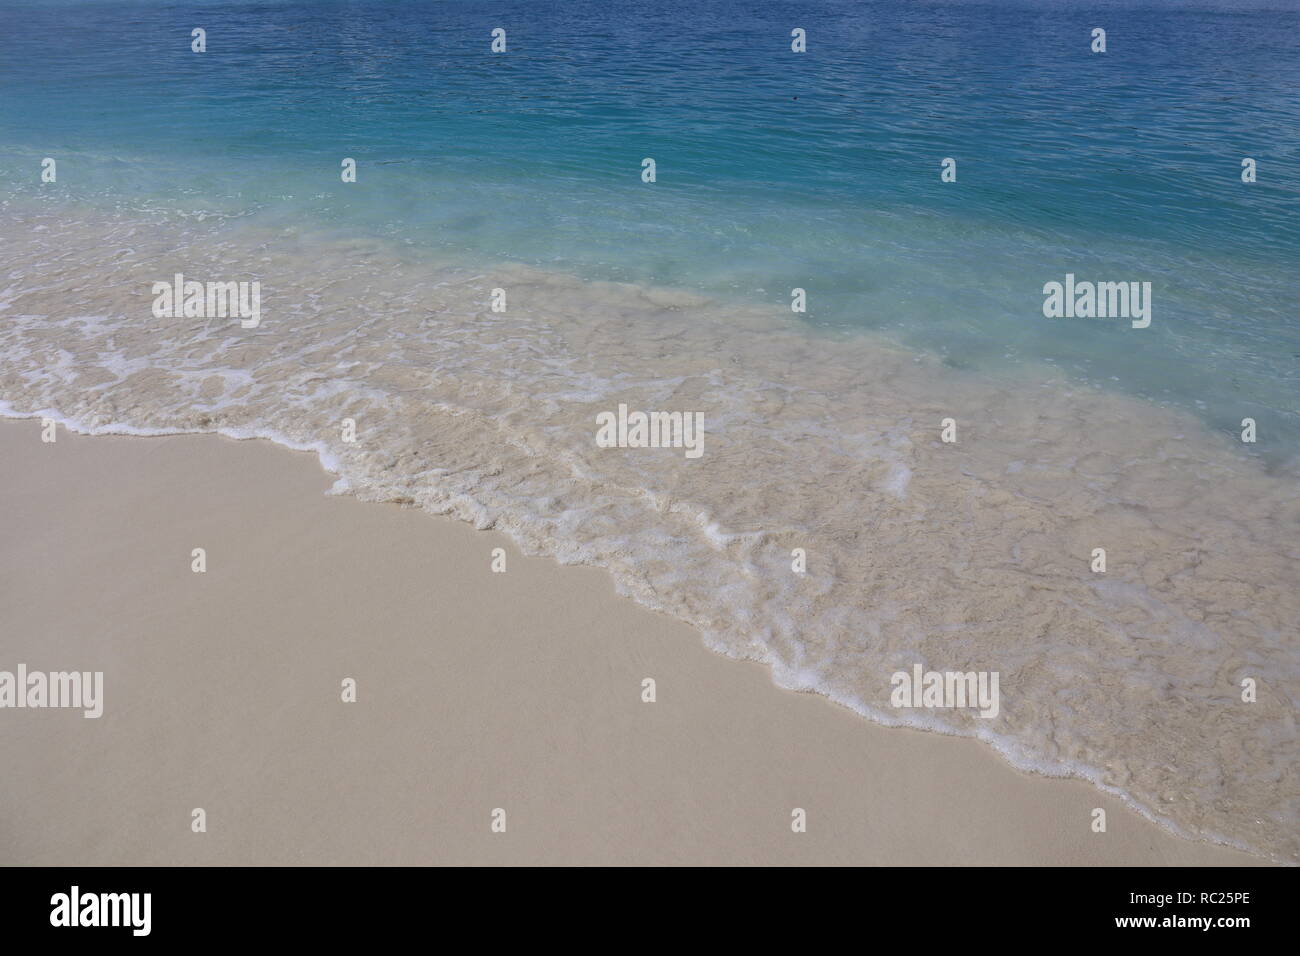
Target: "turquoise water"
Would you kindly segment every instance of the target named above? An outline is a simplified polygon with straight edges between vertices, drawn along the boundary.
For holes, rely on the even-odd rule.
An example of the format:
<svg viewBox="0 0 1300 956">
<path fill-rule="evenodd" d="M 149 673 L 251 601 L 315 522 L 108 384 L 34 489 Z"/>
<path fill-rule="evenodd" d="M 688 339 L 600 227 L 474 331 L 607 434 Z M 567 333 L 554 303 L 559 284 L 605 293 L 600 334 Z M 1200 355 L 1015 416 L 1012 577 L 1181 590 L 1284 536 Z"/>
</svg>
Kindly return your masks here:
<svg viewBox="0 0 1300 956">
<path fill-rule="evenodd" d="M 104 2 L 15 2 L 0 7 L 0 185 L 6 193 L 235 211 L 285 223 L 309 220 L 458 255 L 512 259 L 584 276 L 677 286 L 787 307 L 792 287 L 808 289 L 810 323 L 882 330 L 973 369 L 1048 361 L 1083 379 L 1192 408 L 1227 432 L 1247 414 L 1260 420 L 1261 454 L 1288 458 L 1300 445 L 1300 326 L 1295 313 L 1300 241 L 1300 15 L 1294 5 L 1001 3 L 734 3 Z M 1069 271 L 1083 278 L 1153 282 L 1154 323 L 1139 333 L 1114 320 L 1044 319 L 1041 286 Z M 40 158 L 59 159 L 58 185 L 38 184 Z M 1108 29 L 1108 53 L 1089 52 L 1090 29 Z M 507 29 L 508 53 L 489 53 L 491 28 Z M 1243 156 L 1259 161 L 1259 182 L 1239 181 Z M 358 183 L 340 182 L 342 157 L 358 159 Z M 790 52 L 792 27 L 808 31 L 809 53 Z M 208 53 L 190 52 L 191 28 L 207 30 Z M 958 182 L 941 184 L 938 164 L 956 158 Z M 640 182 L 642 158 L 657 160 L 658 182 Z"/>
</svg>

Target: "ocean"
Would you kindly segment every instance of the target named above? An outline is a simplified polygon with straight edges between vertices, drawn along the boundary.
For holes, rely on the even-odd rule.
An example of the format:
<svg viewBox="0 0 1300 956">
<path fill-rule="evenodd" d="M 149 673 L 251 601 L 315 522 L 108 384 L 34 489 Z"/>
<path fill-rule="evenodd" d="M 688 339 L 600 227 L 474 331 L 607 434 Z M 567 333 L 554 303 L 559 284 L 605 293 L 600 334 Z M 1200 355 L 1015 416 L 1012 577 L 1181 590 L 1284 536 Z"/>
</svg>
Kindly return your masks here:
<svg viewBox="0 0 1300 956">
<path fill-rule="evenodd" d="M 342 492 L 455 516 L 508 532 L 529 552 L 606 568 L 624 595 L 695 625 L 718 652 L 767 663 L 780 686 L 823 694 L 875 721 L 980 737 L 1024 770 L 1085 777 L 1178 832 L 1294 863 L 1300 856 L 1295 706 L 1300 690 L 1300 319 L 1300 4 L 1000 2 L 656 3 L 6 0 L 0 7 L 0 405 L 6 414 L 52 416 L 85 430 L 259 436 L 318 453 Z M 1000 674 L 999 714 L 893 706 L 890 676 L 914 668 Z M 261 322 L 154 312 L 154 283 L 189 280 L 260 282 Z M 700 414 L 704 449 L 601 447 L 596 417 L 620 408 Z M 1145 287 L 1146 317 L 1045 315 L 1045 285 L 1070 281 Z"/>
</svg>

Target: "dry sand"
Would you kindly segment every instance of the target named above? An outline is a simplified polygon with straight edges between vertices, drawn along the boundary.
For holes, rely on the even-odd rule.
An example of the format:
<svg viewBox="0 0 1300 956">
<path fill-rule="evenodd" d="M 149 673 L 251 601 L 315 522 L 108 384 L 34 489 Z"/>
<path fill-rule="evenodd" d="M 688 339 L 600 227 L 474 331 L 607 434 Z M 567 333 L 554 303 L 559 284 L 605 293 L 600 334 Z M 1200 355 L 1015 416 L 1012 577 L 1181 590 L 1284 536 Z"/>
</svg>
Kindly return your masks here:
<svg viewBox="0 0 1300 956">
<path fill-rule="evenodd" d="M 333 483 L 314 458 L 261 442 L 194 436 L 156 438 L 84 437 L 59 429 L 56 443 L 41 443 L 39 421 L 0 422 L 0 669 L 104 671 L 104 715 L 96 721 L 71 710 L 0 710 L 0 864 L 1252 864 L 1246 853 L 1176 838 L 1083 781 L 1040 778 L 1014 770 L 980 742 L 874 725 L 820 697 L 778 690 L 762 667 L 709 653 L 691 628 L 618 597 L 604 572 L 524 557 L 501 535 L 407 509 L 322 494 Z M 1091 832 L 1092 808 L 1107 810 L 1107 833 Z M 206 548 L 207 572 L 191 572 L 191 550 Z M 341 702 L 341 681 L 356 679 L 358 702 Z M 791 810 L 807 812 L 807 833 L 791 832 Z M 506 810 L 507 832 L 490 832 L 493 809 Z M 195 807 L 206 811 L 207 833 L 190 831 Z M 490 570 L 494 548 L 507 551 L 507 572 Z M 657 702 L 640 700 L 645 677 L 657 682 Z"/>
</svg>

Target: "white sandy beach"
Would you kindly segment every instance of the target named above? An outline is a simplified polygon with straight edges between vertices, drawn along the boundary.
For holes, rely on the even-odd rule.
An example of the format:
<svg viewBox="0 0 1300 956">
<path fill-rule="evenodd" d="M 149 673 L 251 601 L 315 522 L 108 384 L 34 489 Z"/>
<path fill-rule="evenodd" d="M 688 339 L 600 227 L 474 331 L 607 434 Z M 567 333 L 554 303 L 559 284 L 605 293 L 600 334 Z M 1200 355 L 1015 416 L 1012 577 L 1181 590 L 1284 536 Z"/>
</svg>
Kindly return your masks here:
<svg viewBox="0 0 1300 956">
<path fill-rule="evenodd" d="M 978 741 L 877 726 L 821 697 L 778 690 L 764 667 L 725 659 L 705 649 L 694 629 L 616 596 L 606 573 L 522 556 L 504 535 L 403 507 L 324 495 L 333 480 L 311 455 L 210 436 L 140 438 L 79 436 L 60 428 L 55 444 L 41 443 L 39 420 L 0 422 L 0 571 L 4 600 L 0 669 L 104 671 L 104 715 L 95 721 L 70 710 L 0 710 L 0 864 L 1250 864 L 1262 861 L 1228 848 L 1178 838 L 1081 780 L 1043 778 L 1017 771 Z M 206 548 L 207 572 L 191 572 L 191 550 Z M 341 681 L 356 679 L 358 702 L 341 701 Z M 807 811 L 807 832 L 790 830 L 794 807 Z M 1107 811 L 1107 833 L 1090 830 L 1095 807 Z M 507 832 L 490 831 L 493 809 L 506 810 Z M 191 812 L 206 811 L 207 833 L 191 832 Z M 495 547 L 507 553 L 506 573 L 490 570 Z M 657 702 L 640 699 L 646 677 L 656 680 Z"/>
</svg>

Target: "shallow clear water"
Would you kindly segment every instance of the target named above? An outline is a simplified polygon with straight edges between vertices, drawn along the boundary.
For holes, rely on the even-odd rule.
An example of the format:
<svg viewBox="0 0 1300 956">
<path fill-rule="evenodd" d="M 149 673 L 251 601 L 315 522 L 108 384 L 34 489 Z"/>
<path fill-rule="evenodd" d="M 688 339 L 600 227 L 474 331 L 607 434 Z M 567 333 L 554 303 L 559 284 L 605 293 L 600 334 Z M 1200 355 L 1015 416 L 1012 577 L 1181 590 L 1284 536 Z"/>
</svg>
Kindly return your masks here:
<svg viewBox="0 0 1300 956">
<path fill-rule="evenodd" d="M 21 2 L 0 7 L 0 185 L 17 192 L 37 191 L 40 158 L 60 160 L 58 195 L 239 210 L 282 224 L 308 219 L 467 257 L 509 258 L 582 276 L 679 286 L 787 308 L 792 287 L 808 290 L 810 322 L 882 330 L 967 368 L 1047 361 L 1082 379 L 1190 408 L 1227 432 L 1248 415 L 1260 421 L 1260 454 L 1286 459 L 1300 448 L 1300 326 L 1295 313 L 1300 244 L 1300 16 L 1295 4 L 830 2 L 817 4 L 536 2 Z M 1098 280 L 1141 280 L 1153 283 L 1153 325 L 1138 332 L 1119 320 L 1044 319 L 1042 285 L 1070 273 Z M 1108 28 L 1108 53 L 1090 53 L 1090 29 Z M 490 54 L 490 30 L 507 28 L 508 54 Z M 790 53 L 792 27 L 808 31 L 810 53 Z M 342 157 L 359 161 L 358 183 L 340 182 Z M 1259 161 L 1259 182 L 1241 183 L 1241 158 Z M 192 27 L 207 29 L 208 53 L 189 51 Z M 958 182 L 940 183 L 940 160 L 957 159 Z M 640 182 L 642 158 L 657 159 L 658 182 Z"/>
</svg>

